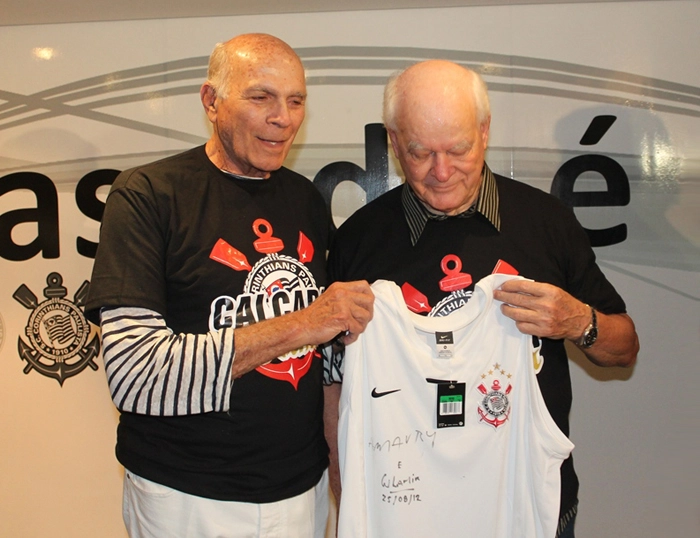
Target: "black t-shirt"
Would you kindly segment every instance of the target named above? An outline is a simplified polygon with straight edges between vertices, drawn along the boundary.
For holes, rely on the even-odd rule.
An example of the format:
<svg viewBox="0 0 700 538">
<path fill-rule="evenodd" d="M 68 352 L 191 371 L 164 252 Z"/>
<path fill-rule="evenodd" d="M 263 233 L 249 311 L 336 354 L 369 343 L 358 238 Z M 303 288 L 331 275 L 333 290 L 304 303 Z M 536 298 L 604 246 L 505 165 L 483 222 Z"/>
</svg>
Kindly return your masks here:
<svg viewBox="0 0 700 538">
<path fill-rule="evenodd" d="M 108 197 L 86 310 L 94 320 L 100 308 L 125 306 L 147 308 L 163 314 L 168 327 L 176 333 L 200 334 L 230 326 L 237 326 L 302 308 L 315 299 L 326 286 L 325 262 L 331 219 L 322 197 L 308 179 L 282 167 L 265 180 L 245 179 L 223 173 L 209 161 L 202 146 L 167 159 L 122 173 L 116 180 Z M 329 462 L 322 424 L 322 366 L 313 350 L 306 349 L 248 373 L 234 381 L 229 412 L 170 417 L 121 413 L 116 454 L 122 464 L 138 475 L 185 492 L 209 498 L 253 502 L 270 502 L 294 496 L 314 486 Z"/>
<path fill-rule="evenodd" d="M 587 237 L 572 211 L 551 195 L 522 183 L 496 175 L 501 223 L 500 232 L 479 212 L 468 218 L 449 218 L 445 220 L 429 220 L 416 245 L 411 245 L 409 230 L 401 205 L 401 185 L 360 209 L 345 222 L 336 233 L 329 256 L 329 281 L 365 279 L 372 282 L 378 279 L 392 280 L 400 286 L 406 284 L 428 302 L 430 308 L 442 310 L 443 314 L 466 300 L 475 283 L 492 273 L 500 261 L 506 262 L 524 277 L 558 286 L 604 313 L 625 312 L 625 304 L 598 267 Z M 550 413 L 562 431 L 569 436 L 569 417 L 572 395 L 568 361 L 563 341 L 543 339 L 542 346 L 544 365 L 538 376 L 539 385 Z M 562 514 L 576 503 L 578 483 L 570 457 L 562 467 Z M 462 272 L 471 278 L 471 285 L 461 291 L 445 291 L 439 282 Z M 452 259 L 445 256 L 456 255 L 461 267 Z"/>
</svg>

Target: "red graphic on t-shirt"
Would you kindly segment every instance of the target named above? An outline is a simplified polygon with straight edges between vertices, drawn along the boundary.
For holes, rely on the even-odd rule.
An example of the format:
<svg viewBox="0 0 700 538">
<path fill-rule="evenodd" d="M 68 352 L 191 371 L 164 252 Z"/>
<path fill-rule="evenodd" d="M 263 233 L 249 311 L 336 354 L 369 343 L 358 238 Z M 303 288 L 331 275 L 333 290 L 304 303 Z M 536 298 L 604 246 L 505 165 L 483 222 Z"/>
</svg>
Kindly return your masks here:
<svg viewBox="0 0 700 538">
<path fill-rule="evenodd" d="M 471 292 L 460 292 L 472 284 L 473 280 L 471 274 L 462 272 L 462 261 L 456 254 L 448 254 L 441 259 L 441 269 L 446 276 L 439 281 L 440 290 L 452 293 L 440 301 L 435 309 L 441 310 L 440 306 L 446 302 L 450 303 L 450 298 L 457 297 L 462 303 L 453 303 L 454 309 L 465 302 L 465 298 L 470 296 Z M 432 308 L 426 295 L 406 281 L 401 287 L 403 297 L 408 309 L 416 313 L 430 313 Z M 499 259 L 491 274 L 501 274 L 518 275 L 519 271 L 506 261 Z"/>
<path fill-rule="evenodd" d="M 520 273 L 513 266 L 501 259 L 499 259 L 494 268 L 491 274 L 500 274 L 517 275 Z"/>
<path fill-rule="evenodd" d="M 275 253 L 281 251 L 284 247 L 282 240 L 273 236 L 272 226 L 270 224 L 267 220 L 261 218 L 254 221 L 253 226 L 253 231 L 259 239 L 255 240 L 253 243 L 255 250 L 261 253 Z"/>
<path fill-rule="evenodd" d="M 299 358 L 290 359 L 279 362 L 272 362 L 255 368 L 258 372 L 268 377 L 275 379 L 289 382 L 297 389 L 299 380 L 307 373 L 310 368 L 314 358 L 320 357 L 320 353 L 314 350 Z"/>
<path fill-rule="evenodd" d="M 297 246 L 298 259 L 303 263 L 310 262 L 313 258 L 314 252 L 314 248 L 312 243 L 308 237 L 300 231 L 299 236 L 299 240 Z"/>
<path fill-rule="evenodd" d="M 210 258 L 237 271 L 248 271 L 249 275 L 244 285 L 243 295 L 249 298 L 263 296 L 260 300 L 261 306 L 255 303 L 256 321 L 279 314 L 279 309 L 280 301 L 298 308 L 300 295 L 303 299 L 301 306 L 318 296 L 319 290 L 311 273 L 304 265 L 312 261 L 314 254 L 314 247 L 312 241 L 300 231 L 297 246 L 298 259 L 276 253 L 284 249 L 284 242 L 273 235 L 273 228 L 269 221 L 261 218 L 253 222 L 253 231 L 258 238 L 253 243 L 254 250 L 266 255 L 251 266 L 245 255 L 222 239 L 218 240 L 210 254 Z M 256 368 L 257 372 L 270 378 L 290 382 L 297 390 L 300 379 L 304 377 L 311 367 L 314 358 L 320 356 L 314 346 L 305 346 Z M 235 304 L 237 298 L 229 298 L 229 301 Z M 258 314 L 259 307 L 263 314 Z"/>
<path fill-rule="evenodd" d="M 249 271 L 252 269 L 245 255 L 230 245 L 224 239 L 219 239 L 212 250 L 209 257 L 214 260 L 238 271 L 244 270 Z"/>
<path fill-rule="evenodd" d="M 444 256 L 441 262 L 441 269 L 446 276 L 440 280 L 439 285 L 440 289 L 443 291 L 449 292 L 463 289 L 471 285 L 472 281 L 471 275 L 466 273 L 461 273 L 462 264 L 461 259 L 457 256 L 453 254 Z M 450 263 L 454 264 L 451 268 L 449 265 Z"/>
<path fill-rule="evenodd" d="M 430 312 L 431 307 L 426 296 L 406 281 L 401 287 L 403 297 L 408 309 L 416 313 Z"/>
</svg>

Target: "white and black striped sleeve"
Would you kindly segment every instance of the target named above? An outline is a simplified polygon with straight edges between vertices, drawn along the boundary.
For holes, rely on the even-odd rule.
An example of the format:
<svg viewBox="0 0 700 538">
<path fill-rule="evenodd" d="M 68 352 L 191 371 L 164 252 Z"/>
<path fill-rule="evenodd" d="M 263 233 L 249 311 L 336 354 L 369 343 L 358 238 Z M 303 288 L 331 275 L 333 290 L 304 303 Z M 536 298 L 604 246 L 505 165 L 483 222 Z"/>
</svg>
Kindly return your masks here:
<svg viewBox="0 0 700 538">
<path fill-rule="evenodd" d="M 342 383 L 344 371 L 344 364 L 345 346 L 338 338 L 332 342 L 320 347 L 320 351 L 323 359 L 323 384 L 327 386 L 336 383 Z"/>
<path fill-rule="evenodd" d="M 112 398 L 119 411 L 158 416 L 175 416 L 197 414 L 215 411 L 228 412 L 232 382 L 231 371 L 234 356 L 234 330 L 228 328 L 204 334 L 174 334 L 166 325 L 164 318 L 156 312 L 142 308 L 120 307 L 101 311 L 101 324 L 104 365 Z"/>
</svg>

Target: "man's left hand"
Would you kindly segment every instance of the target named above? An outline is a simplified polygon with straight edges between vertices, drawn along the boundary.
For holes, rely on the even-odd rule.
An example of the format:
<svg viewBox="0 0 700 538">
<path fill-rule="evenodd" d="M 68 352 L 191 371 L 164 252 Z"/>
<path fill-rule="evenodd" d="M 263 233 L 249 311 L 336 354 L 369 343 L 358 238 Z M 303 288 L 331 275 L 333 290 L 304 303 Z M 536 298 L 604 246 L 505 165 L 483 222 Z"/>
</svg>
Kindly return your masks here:
<svg viewBox="0 0 700 538">
<path fill-rule="evenodd" d="M 558 339 L 564 338 L 576 341 L 582 334 L 590 322 L 592 309 L 565 291 L 553 285 L 526 280 L 515 279 L 504 282 L 499 290 L 494 291 L 494 298 L 504 303 L 501 308 L 504 315 L 514 320 L 518 329 L 523 333 L 543 337 Z"/>
</svg>

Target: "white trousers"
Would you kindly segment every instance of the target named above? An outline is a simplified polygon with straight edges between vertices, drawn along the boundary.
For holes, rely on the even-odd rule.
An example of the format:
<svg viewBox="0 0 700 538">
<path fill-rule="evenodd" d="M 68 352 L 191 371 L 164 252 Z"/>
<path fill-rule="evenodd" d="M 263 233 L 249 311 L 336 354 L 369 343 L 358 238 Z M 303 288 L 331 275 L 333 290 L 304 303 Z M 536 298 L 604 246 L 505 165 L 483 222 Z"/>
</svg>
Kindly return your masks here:
<svg viewBox="0 0 700 538">
<path fill-rule="evenodd" d="M 327 470 L 316 486 L 298 496 L 276 502 L 260 504 L 213 500 L 187 494 L 145 479 L 125 470 L 123 494 L 123 517 L 130 538 L 324 538 L 327 524 L 329 506 L 328 479 Z"/>
</svg>

